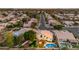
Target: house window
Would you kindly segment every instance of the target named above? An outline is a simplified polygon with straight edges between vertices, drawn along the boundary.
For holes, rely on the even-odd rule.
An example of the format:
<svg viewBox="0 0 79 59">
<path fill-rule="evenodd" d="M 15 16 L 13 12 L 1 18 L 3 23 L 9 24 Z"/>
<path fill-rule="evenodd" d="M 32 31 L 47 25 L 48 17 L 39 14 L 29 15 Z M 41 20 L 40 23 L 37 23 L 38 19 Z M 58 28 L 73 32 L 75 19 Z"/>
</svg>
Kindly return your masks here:
<svg viewBox="0 0 79 59">
<path fill-rule="evenodd" d="M 48 39 L 48 37 L 45 38 Z"/>
<path fill-rule="evenodd" d="M 40 35 L 41 38 L 44 36 Z"/>
<path fill-rule="evenodd" d="M 45 36 L 44 35 L 44 37 L 45 37 Z"/>
</svg>

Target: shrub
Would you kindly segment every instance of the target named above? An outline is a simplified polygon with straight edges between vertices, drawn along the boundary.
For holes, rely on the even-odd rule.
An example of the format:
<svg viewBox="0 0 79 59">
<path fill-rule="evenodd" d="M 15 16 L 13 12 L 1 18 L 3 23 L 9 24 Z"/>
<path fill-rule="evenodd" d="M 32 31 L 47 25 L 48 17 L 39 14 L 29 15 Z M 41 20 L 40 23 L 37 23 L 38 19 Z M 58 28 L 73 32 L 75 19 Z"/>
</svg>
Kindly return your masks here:
<svg viewBox="0 0 79 59">
<path fill-rule="evenodd" d="M 54 29 L 61 30 L 63 30 L 61 29 L 65 26 L 61 25 L 54 25 Z"/>
</svg>

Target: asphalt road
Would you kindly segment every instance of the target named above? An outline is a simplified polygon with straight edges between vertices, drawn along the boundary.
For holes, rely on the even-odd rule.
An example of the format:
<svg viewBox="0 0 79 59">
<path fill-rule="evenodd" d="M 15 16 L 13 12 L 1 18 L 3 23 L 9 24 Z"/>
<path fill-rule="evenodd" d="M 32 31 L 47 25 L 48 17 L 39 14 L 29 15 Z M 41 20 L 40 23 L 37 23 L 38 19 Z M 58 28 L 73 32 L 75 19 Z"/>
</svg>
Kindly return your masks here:
<svg viewBox="0 0 79 59">
<path fill-rule="evenodd" d="M 42 30 L 43 30 L 47 29 L 45 25 L 46 25 L 45 20 L 45 18 L 43 14 L 41 14 L 40 17 L 40 24 L 38 28 Z"/>
<path fill-rule="evenodd" d="M 79 27 L 75 27 L 71 28 L 64 28 L 64 29 L 69 31 L 73 33 L 75 36 L 79 37 Z"/>
<path fill-rule="evenodd" d="M 53 29 L 49 28 L 46 27 L 46 24 L 45 17 L 42 13 L 40 16 L 40 24 L 38 28 L 39 29 L 44 30 L 48 30 L 52 32 Z M 67 30 L 71 32 L 76 36 L 79 37 L 79 27 L 72 27 L 74 28 L 68 27 L 70 28 L 64 28 L 64 30 Z"/>
</svg>

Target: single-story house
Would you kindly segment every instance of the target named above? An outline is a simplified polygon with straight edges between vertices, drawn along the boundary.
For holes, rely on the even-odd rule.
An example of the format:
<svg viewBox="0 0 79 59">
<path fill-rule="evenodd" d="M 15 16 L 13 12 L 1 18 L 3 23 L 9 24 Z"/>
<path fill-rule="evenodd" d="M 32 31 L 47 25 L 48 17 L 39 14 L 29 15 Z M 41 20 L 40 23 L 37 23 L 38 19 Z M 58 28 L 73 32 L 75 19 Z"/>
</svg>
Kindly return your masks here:
<svg viewBox="0 0 79 59">
<path fill-rule="evenodd" d="M 55 35 L 59 45 L 60 47 L 61 43 L 65 43 L 72 44 L 77 44 L 78 42 L 74 35 L 72 35 L 74 34 L 66 30 L 62 30 L 58 31 L 59 30 L 55 30 L 53 31 Z"/>
<path fill-rule="evenodd" d="M 53 40 L 53 33 L 47 30 L 38 30 L 37 35 L 36 33 L 37 40 L 37 44 L 39 48 L 46 48 L 43 46 L 47 43 L 45 42 L 52 42 Z"/>
</svg>

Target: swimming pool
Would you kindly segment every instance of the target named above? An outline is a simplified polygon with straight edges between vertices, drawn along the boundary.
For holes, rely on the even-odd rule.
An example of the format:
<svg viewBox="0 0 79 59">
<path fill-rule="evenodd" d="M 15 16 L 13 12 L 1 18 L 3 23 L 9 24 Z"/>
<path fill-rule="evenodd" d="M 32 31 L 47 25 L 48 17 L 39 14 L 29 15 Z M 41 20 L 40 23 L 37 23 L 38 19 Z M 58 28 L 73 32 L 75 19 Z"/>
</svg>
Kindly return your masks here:
<svg viewBox="0 0 79 59">
<path fill-rule="evenodd" d="M 55 44 L 47 44 L 46 43 L 45 48 L 53 48 L 58 46 Z"/>
</svg>

